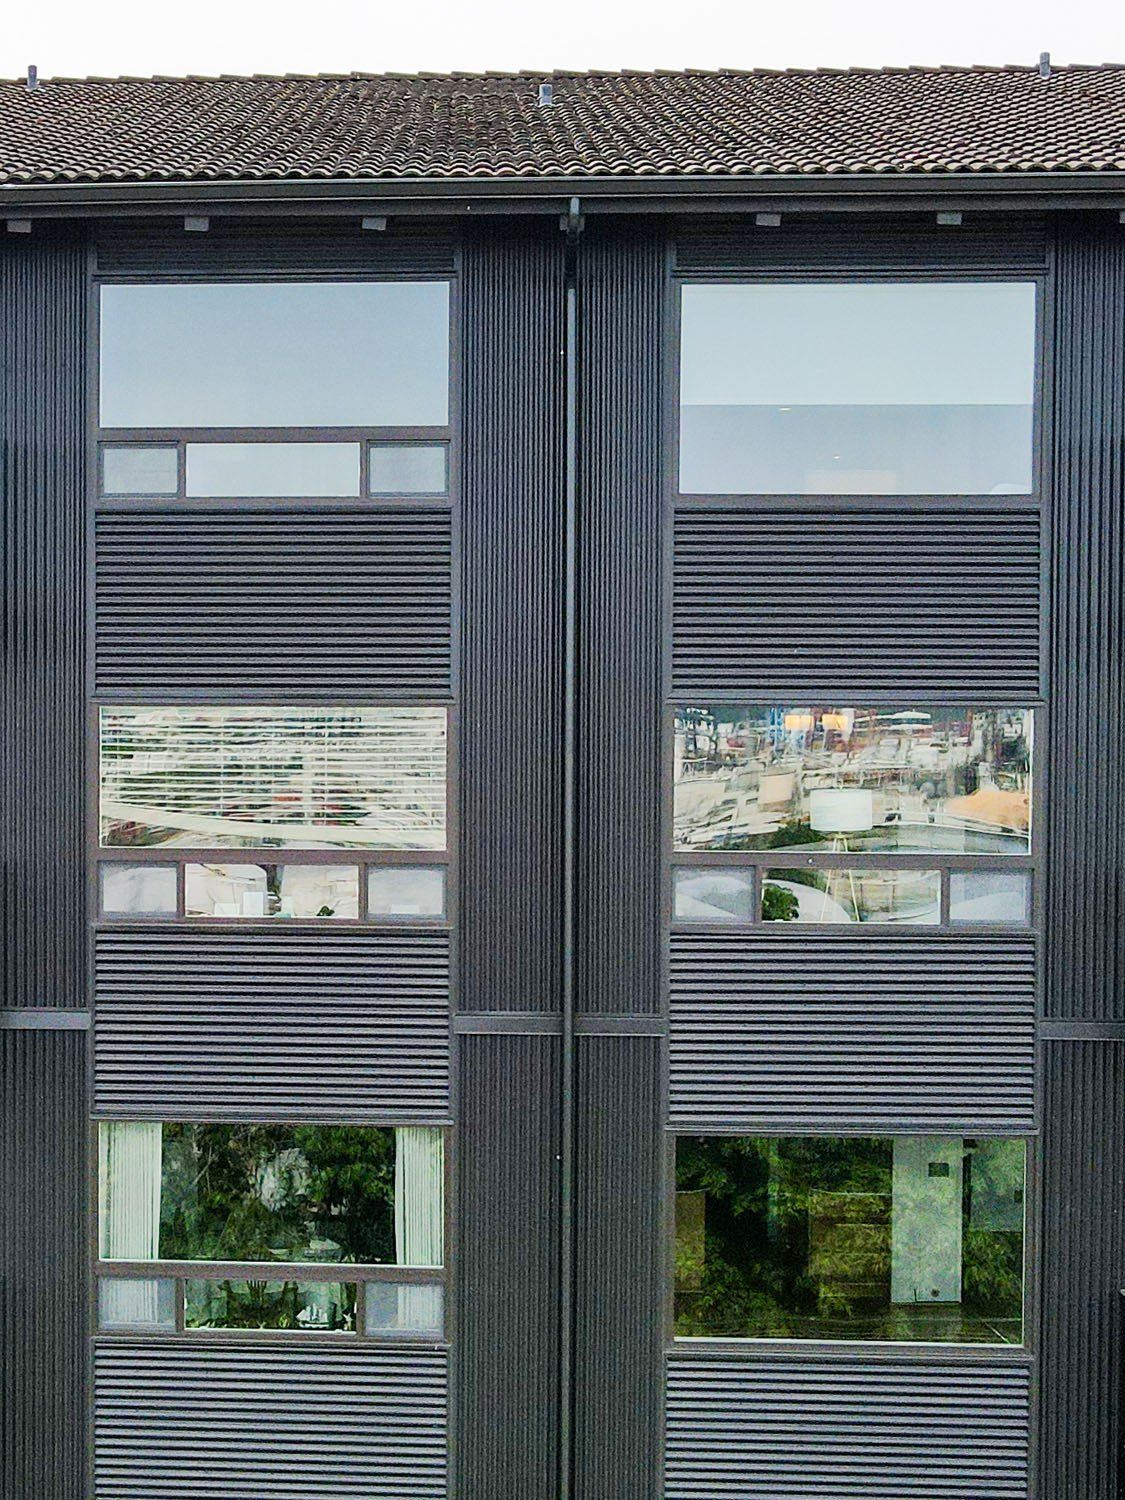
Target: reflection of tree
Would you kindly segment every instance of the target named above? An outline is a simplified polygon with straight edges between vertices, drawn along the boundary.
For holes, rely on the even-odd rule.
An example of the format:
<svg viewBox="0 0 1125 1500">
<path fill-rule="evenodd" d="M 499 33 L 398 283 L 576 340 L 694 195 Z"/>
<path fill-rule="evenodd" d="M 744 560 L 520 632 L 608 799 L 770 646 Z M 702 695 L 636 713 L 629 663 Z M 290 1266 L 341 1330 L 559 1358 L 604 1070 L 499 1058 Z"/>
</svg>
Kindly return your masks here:
<svg viewBox="0 0 1125 1500">
<path fill-rule="evenodd" d="M 792 921 L 798 919 L 799 907 L 798 897 L 792 892 L 768 881 L 762 888 L 762 921 Z"/>
<path fill-rule="evenodd" d="M 395 1145 L 393 1130 L 336 1126 L 218 1125 L 169 1124 L 164 1126 L 161 1255 L 165 1259 L 254 1260 L 308 1260 L 394 1263 L 395 1255 L 393 1202 Z"/>
</svg>

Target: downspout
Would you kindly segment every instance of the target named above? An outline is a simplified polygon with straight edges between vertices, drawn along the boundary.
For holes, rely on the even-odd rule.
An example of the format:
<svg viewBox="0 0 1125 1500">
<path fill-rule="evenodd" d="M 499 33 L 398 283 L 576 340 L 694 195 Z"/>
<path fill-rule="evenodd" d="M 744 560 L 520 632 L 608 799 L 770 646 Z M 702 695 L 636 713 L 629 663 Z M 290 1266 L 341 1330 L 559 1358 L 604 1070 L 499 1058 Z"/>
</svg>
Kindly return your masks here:
<svg viewBox="0 0 1125 1500">
<path fill-rule="evenodd" d="M 575 1130 L 575 937 L 577 637 L 578 481 L 578 314 L 577 309 L 578 241 L 583 225 L 579 199 L 573 196 L 561 225 L 566 235 L 565 264 L 565 348 L 564 663 L 563 814 L 563 882 L 560 1169 L 560 1340 L 559 1345 L 560 1433 L 559 1500 L 571 1500 L 573 1493 L 574 1366 L 574 1176 Z"/>
</svg>

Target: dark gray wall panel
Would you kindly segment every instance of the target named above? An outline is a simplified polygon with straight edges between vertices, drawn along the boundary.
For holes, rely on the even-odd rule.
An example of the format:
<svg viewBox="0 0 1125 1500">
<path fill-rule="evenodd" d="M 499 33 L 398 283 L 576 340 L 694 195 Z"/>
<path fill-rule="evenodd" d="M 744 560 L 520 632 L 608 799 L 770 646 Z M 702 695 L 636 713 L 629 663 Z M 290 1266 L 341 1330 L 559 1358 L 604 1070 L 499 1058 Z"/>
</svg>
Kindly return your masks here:
<svg viewBox="0 0 1125 1500">
<path fill-rule="evenodd" d="M 979 693 L 992 702 L 1036 699 L 1040 691 L 1040 523 L 1037 513 L 986 514 L 952 510 L 928 516 L 903 512 L 737 511 L 680 511 L 675 524 L 673 685 L 676 693 L 817 694 L 870 691 L 941 697 Z"/>
<path fill-rule="evenodd" d="M 149 926 L 98 931 L 95 942 L 95 1108 L 103 1113 L 210 1119 L 445 1119 L 449 1113 L 449 938 L 444 932 L 204 931 Z"/>
<path fill-rule="evenodd" d="M 660 1471 L 663 1231 L 663 1162 L 661 1044 L 657 1037 L 591 1036 L 579 1038 L 577 1050 L 576 1265 L 575 1493 L 583 1500 L 650 1500 L 657 1490 Z"/>
<path fill-rule="evenodd" d="M 1101 233 L 1062 233 L 1057 250 L 1055 462 L 1051 755 L 1053 769 L 1046 844 L 1049 863 L 1046 913 L 1049 931 L 1046 1008 L 1051 1017 L 1125 1021 L 1125 954 L 1120 937 L 1125 920 L 1125 742 L 1120 731 L 1125 715 L 1125 377 L 1125 243 L 1111 230 Z"/>
<path fill-rule="evenodd" d="M 85 251 L 80 243 L 53 239 L 41 229 L 34 237 L 6 235 L 0 249 L 0 669 L 0 966 L 0 1007 L 83 1007 L 86 1002 L 82 943 L 83 726 L 85 409 Z"/>
<path fill-rule="evenodd" d="M 412 228 L 391 220 L 387 232 L 363 231 L 358 217 L 340 221 L 324 220 L 318 224 L 251 221 L 221 217 L 212 218 L 209 233 L 184 234 L 180 221 L 128 222 L 100 226 L 97 243 L 97 270 L 102 275 L 161 274 L 179 276 L 253 275 L 312 270 L 325 275 L 440 273 L 453 269 L 455 240 L 449 227 Z"/>
<path fill-rule="evenodd" d="M 96 1350 L 95 1379 L 96 1500 L 342 1500 L 443 1500 L 447 1493 L 447 1357 L 441 1350 L 343 1349 L 252 1346 L 124 1343 L 102 1340 Z"/>
<path fill-rule="evenodd" d="M 1041 1500 L 1117 1500 L 1121 1479 L 1120 1462 L 1123 1327 L 1121 1290 L 1125 1277 L 1125 1042 L 1052 1042 L 1045 1047 L 1043 1178 L 1044 1215 L 1041 1260 L 1043 1323 L 1041 1393 Z"/>
<path fill-rule="evenodd" d="M 979 1361 L 875 1360 L 858 1355 L 845 1359 L 669 1360 L 665 1500 L 911 1500 L 1025 1500 L 1028 1485 L 1029 1371 L 1026 1365 Z"/>
<path fill-rule="evenodd" d="M 467 1011 L 536 1011 L 557 1008 L 561 981 L 562 671 L 563 393 L 563 238 L 555 225 L 513 226 L 481 227 L 465 246 L 463 293 L 463 607 L 461 800 L 463 921 L 461 1007 Z"/>
<path fill-rule="evenodd" d="M 974 215 L 975 222 L 954 228 L 937 228 L 930 218 L 881 216 L 866 222 L 858 234 L 854 221 L 839 216 L 811 222 L 803 215 L 774 227 L 756 227 L 745 223 L 697 221 L 680 229 L 677 242 L 677 267 L 685 271 L 730 270 L 824 270 L 829 272 L 898 269 L 1042 271 L 1046 266 L 1047 248 L 1044 226 L 1034 223 L 1013 227 L 1012 220 L 989 220 Z"/>
<path fill-rule="evenodd" d="M 78 1030 L 0 1030 L 0 1494 L 13 1500 L 83 1500 L 86 1490 L 86 1291 L 88 1242 L 86 1230 L 86 1033 Z"/>
<path fill-rule="evenodd" d="M 670 1086 L 672 1122 L 780 1130 L 961 1129 L 1027 1130 L 1035 1127 L 1035 952 L 1033 939 L 807 936 L 794 932 L 755 934 L 674 934 L 671 945 Z"/>
<path fill-rule="evenodd" d="M 296 691 L 303 699 L 358 699 L 414 693 L 449 693 L 451 646 L 451 518 L 448 512 L 398 510 L 374 514 L 351 510 L 309 516 L 281 512 L 109 514 L 98 517 L 95 653 L 97 691 L 109 696 L 206 694 L 207 700 L 269 698 Z"/>
</svg>

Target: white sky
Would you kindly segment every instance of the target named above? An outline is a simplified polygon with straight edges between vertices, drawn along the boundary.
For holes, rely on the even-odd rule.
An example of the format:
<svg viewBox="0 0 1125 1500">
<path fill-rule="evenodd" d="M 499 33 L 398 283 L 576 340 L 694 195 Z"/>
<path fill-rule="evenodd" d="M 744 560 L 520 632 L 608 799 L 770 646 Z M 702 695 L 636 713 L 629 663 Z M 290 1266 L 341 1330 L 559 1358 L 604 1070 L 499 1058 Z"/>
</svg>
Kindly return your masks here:
<svg viewBox="0 0 1125 1500">
<path fill-rule="evenodd" d="M 495 0 L 154 0 L 0 0 L 0 77 L 20 77 L 32 61 L 43 75 L 431 70 L 833 66 L 926 63 L 1033 63 L 1044 49 L 1058 62 L 1125 61 L 1125 9 L 1118 0 L 808 0 Z"/>
</svg>

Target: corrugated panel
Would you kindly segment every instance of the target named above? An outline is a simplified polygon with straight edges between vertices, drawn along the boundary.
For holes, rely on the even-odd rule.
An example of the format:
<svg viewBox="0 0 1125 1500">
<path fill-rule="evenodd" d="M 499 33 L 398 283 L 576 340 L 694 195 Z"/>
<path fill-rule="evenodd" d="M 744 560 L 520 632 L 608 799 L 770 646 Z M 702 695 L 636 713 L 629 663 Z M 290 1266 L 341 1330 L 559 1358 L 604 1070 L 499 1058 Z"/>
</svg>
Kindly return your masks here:
<svg viewBox="0 0 1125 1500">
<path fill-rule="evenodd" d="M 688 272 L 733 270 L 850 272 L 907 270 L 1036 272 L 1045 270 L 1047 257 L 1046 233 L 1042 222 L 1013 227 L 1011 221 L 986 221 L 938 230 L 931 217 L 879 217 L 857 233 L 854 222 L 839 217 L 811 223 L 804 217 L 773 227 L 756 227 L 741 223 L 694 223 L 679 230 L 676 255 L 678 269 Z"/>
<path fill-rule="evenodd" d="M 672 1123 L 783 1130 L 1027 1130 L 1035 1127 L 1035 952 L 1033 939 L 810 936 L 789 933 L 673 935 L 671 946 L 670 1079 Z"/>
<path fill-rule="evenodd" d="M 668 1363 L 666 1500 L 909 1500 L 1027 1500 L 1029 1464 L 1029 1367 L 989 1361 L 875 1360 L 858 1354 L 846 1359 L 703 1360 L 676 1356 Z M 1044 1491 L 1044 1500 L 1063 1500 L 1060 1493 Z"/>
<path fill-rule="evenodd" d="M 312 272 L 323 275 L 434 274 L 453 270 L 455 235 L 449 228 L 404 226 L 392 220 L 384 233 L 363 231 L 358 217 L 318 224 L 272 224 L 221 217 L 213 218 L 207 234 L 185 234 L 179 221 L 109 223 L 98 228 L 97 268 L 100 275 L 220 276 Z"/>
<path fill-rule="evenodd" d="M 1125 243 L 1111 231 L 1089 235 L 1065 233 L 1058 244 L 1054 354 L 1056 377 L 1052 627 L 1052 713 L 1049 728 L 1051 765 L 1057 767 L 1048 806 L 1047 959 L 1047 1015 L 1062 1018 L 1125 1020 L 1125 951 L 1119 938 L 1125 922 L 1125 742 L 1119 730 L 1125 717 L 1125 331 Z"/>
<path fill-rule="evenodd" d="M 0 639 L 0 870 L 0 1007 L 84 1007 L 83 904 L 83 734 L 85 402 L 85 251 L 80 243 L 54 240 L 49 232 L 31 237 L 6 235 L 0 247 Z"/>
<path fill-rule="evenodd" d="M 83 1500 L 86 1494 L 86 1294 L 88 1241 L 86 1223 L 86 1035 L 79 1030 L 0 1030 L 0 1495 L 18 1500 Z"/>
<path fill-rule="evenodd" d="M 577 989 L 585 1011 L 649 1013 L 661 1005 L 660 892 L 662 570 L 661 385 L 665 251 L 662 236 L 608 233 L 593 226 L 581 240 L 579 347 L 598 354 L 581 362 L 581 456 L 578 625 L 582 666 L 578 674 Z"/>
<path fill-rule="evenodd" d="M 654 1037 L 590 1036 L 578 1038 L 577 1054 L 575 1264 L 576 1347 L 574 1432 L 576 1491 L 584 1500 L 652 1500 L 660 1471 L 663 1286 L 663 1149 L 660 1039 Z"/>
<path fill-rule="evenodd" d="M 447 1493 L 447 1356 L 440 1350 L 210 1346 L 194 1348 L 180 1340 L 165 1345 L 101 1341 L 95 1355 L 95 1500 L 325 1500 L 445 1500 Z"/>
<path fill-rule="evenodd" d="M 457 1136 L 457 1420 L 458 1495 L 464 1500 L 557 1500 L 559 1456 L 559 1040 L 557 1036 L 468 1035 L 460 1039 L 460 1126 Z"/>
<path fill-rule="evenodd" d="M 1040 1437 L 1041 1494 L 1044 1500 L 1117 1500 L 1121 1492 L 1122 1351 L 1125 1346 L 1121 1292 L 1125 1275 L 1125 1042 L 1054 1042 L 1045 1047 L 1043 1178 L 1044 1217 L 1041 1262 L 1043 1326 Z"/>
<path fill-rule="evenodd" d="M 397 510 L 375 514 L 343 510 L 314 515 L 275 512 L 223 513 L 102 514 L 98 519 L 95 659 L 98 690 L 104 694 L 205 692 L 208 699 L 272 697 L 294 690 L 311 699 L 449 691 L 451 643 L 451 519 L 448 512 Z"/>
<path fill-rule="evenodd" d="M 796 511 L 680 511 L 675 521 L 673 685 L 677 693 L 838 693 L 844 689 L 948 696 L 985 693 L 991 701 L 1027 701 L 1040 692 L 1040 521 L 1035 513 L 981 514 L 952 508 L 941 513 Z"/>
<path fill-rule="evenodd" d="M 189 1119 L 441 1120 L 449 1113 L 449 938 L 443 932 L 207 931 L 149 927 L 100 930 L 95 941 L 95 1108 L 103 1113 Z"/>
<path fill-rule="evenodd" d="M 481 227 L 466 248 L 464 266 L 463 516 L 461 769 L 462 885 L 467 901 L 462 944 L 462 1009 L 481 1011 L 541 1011 L 557 1007 L 560 989 L 563 628 L 562 610 L 563 452 L 563 238 L 552 225 Z"/>
</svg>

